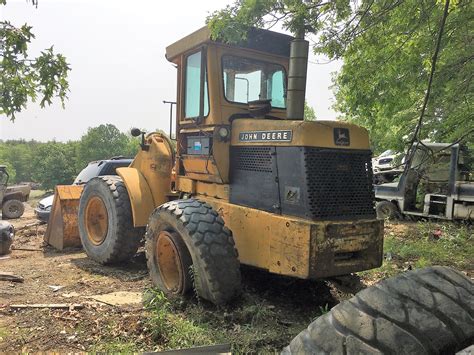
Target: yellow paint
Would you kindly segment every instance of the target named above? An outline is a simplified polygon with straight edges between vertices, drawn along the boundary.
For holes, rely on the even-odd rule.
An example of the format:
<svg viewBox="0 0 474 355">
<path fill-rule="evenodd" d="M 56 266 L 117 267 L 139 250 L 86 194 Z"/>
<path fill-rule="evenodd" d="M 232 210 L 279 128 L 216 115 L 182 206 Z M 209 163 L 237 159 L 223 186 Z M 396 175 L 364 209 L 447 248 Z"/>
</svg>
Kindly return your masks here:
<svg viewBox="0 0 474 355">
<path fill-rule="evenodd" d="M 337 121 L 301 121 L 279 120 L 268 120 L 240 119 L 233 122 L 231 145 L 246 146 L 250 145 L 255 146 L 269 145 L 276 146 L 298 146 L 321 147 L 340 149 L 362 149 L 366 150 L 370 149 L 368 133 L 366 129 L 345 122 Z M 244 132 L 267 131 L 273 130 L 292 130 L 292 140 L 289 142 L 280 142 L 276 141 L 268 142 L 239 142 L 239 133 Z M 346 146 L 339 146 L 334 143 L 334 128 L 347 128 L 349 131 L 350 145 Z"/>
<path fill-rule="evenodd" d="M 303 278 L 312 278 L 332 276 L 379 266 L 381 262 L 382 255 L 383 221 L 313 221 L 291 216 L 279 215 L 243 206 L 232 204 L 224 200 L 200 195 L 199 199 L 208 202 L 223 218 L 227 227 L 232 230 L 241 263 L 265 269 L 273 273 Z M 346 261 L 336 261 L 336 254 L 346 252 L 353 252 L 360 253 L 361 257 Z M 336 235 L 331 235 L 331 229 L 337 228 L 345 233 Z"/>
<path fill-rule="evenodd" d="M 121 168 L 116 170 L 123 179 L 130 197 L 133 217 L 134 217 L 134 226 L 146 226 L 149 216 L 154 208 L 168 201 L 168 197 L 171 192 L 171 175 L 174 154 L 171 145 L 165 136 L 160 133 L 151 133 L 146 138 L 146 144 L 149 146 L 148 150 L 140 150 L 131 164 L 129 168 Z"/>
<path fill-rule="evenodd" d="M 137 227 L 146 226 L 149 218 L 155 207 L 151 190 L 145 178 L 141 172 L 135 168 L 119 168 L 115 170 L 124 182 L 129 196 L 132 208 L 133 222 L 134 226 Z"/>
<path fill-rule="evenodd" d="M 188 177 L 178 176 L 176 185 L 178 190 L 192 195 L 200 195 L 222 199 L 228 200 L 229 196 L 229 185 L 225 184 L 221 184 L 211 183 L 200 181 L 194 180 Z"/>
</svg>

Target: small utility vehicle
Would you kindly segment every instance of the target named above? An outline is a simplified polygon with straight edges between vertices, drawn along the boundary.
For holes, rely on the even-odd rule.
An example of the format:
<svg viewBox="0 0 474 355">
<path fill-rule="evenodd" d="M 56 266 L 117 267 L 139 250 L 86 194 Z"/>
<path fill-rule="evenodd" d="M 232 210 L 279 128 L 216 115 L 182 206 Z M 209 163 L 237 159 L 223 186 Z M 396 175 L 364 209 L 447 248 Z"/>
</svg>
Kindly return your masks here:
<svg viewBox="0 0 474 355">
<path fill-rule="evenodd" d="M 407 164 L 398 181 L 375 186 L 376 205 L 377 217 L 382 218 L 395 218 L 403 215 L 450 220 L 465 220 L 472 221 L 474 217 L 474 182 L 470 165 L 472 159 L 466 147 L 459 144 L 435 143 L 418 143 L 412 159 Z"/>
</svg>

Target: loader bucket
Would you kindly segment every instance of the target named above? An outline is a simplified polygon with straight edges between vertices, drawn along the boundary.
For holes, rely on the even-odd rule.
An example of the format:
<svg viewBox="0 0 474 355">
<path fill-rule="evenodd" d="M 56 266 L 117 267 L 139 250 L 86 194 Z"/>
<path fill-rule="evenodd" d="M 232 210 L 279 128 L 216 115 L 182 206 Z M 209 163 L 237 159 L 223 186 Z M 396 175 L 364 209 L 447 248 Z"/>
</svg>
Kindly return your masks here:
<svg viewBox="0 0 474 355">
<path fill-rule="evenodd" d="M 80 247 L 81 245 L 78 226 L 78 213 L 80 197 L 83 189 L 83 185 L 58 185 L 55 189 L 54 199 L 48 224 L 44 239 L 50 245 L 57 249 L 62 250 L 65 248 L 74 247 Z"/>
</svg>

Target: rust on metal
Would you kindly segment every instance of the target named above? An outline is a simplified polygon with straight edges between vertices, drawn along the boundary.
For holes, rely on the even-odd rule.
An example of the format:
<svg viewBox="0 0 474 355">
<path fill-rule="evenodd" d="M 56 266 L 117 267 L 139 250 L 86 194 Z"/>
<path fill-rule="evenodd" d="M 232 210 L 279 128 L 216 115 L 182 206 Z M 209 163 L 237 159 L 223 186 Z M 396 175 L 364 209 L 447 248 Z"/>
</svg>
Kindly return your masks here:
<svg viewBox="0 0 474 355">
<path fill-rule="evenodd" d="M 69 247 L 80 247 L 81 245 L 78 226 L 78 214 L 79 202 L 83 187 L 82 185 L 58 185 L 55 189 L 55 194 L 47 229 L 44 238 L 47 243 L 57 249 L 62 250 Z"/>
</svg>

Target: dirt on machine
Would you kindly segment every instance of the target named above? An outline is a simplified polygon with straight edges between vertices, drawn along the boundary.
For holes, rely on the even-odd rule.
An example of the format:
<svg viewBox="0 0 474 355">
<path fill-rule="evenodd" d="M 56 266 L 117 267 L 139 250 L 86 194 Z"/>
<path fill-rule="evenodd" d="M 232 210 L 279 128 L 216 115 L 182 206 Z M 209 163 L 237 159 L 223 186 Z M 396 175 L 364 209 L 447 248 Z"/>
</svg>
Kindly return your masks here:
<svg viewBox="0 0 474 355">
<path fill-rule="evenodd" d="M 100 176 L 89 181 L 81 192 L 78 210 L 78 227 L 81 243 L 89 257 L 103 264 L 119 263 L 132 257 L 139 247 L 144 236 L 149 272 L 154 283 L 167 294 L 182 295 L 194 289 L 198 296 L 216 304 L 226 303 L 238 295 L 241 289 L 240 265 L 249 265 L 272 273 L 304 279 L 330 278 L 379 267 L 383 257 L 383 221 L 376 220 L 369 139 L 366 129 L 345 122 L 331 121 L 308 122 L 303 120 L 308 44 L 305 40 L 265 30 L 252 29 L 244 43 L 230 45 L 211 39 L 209 29 L 205 27 L 167 47 L 165 57 L 177 67 L 177 104 L 176 145 L 164 134 L 132 130 L 133 136 L 141 136 L 140 150 L 129 167 L 117 169 L 118 176 Z"/>
<path fill-rule="evenodd" d="M 32 188 L 28 185 L 9 185 L 9 175 L 6 166 L 0 165 L 0 207 L 2 214 L 2 219 L 13 219 L 20 218 L 23 214 L 25 209 L 23 203 L 27 201 L 29 197 Z"/>
</svg>

